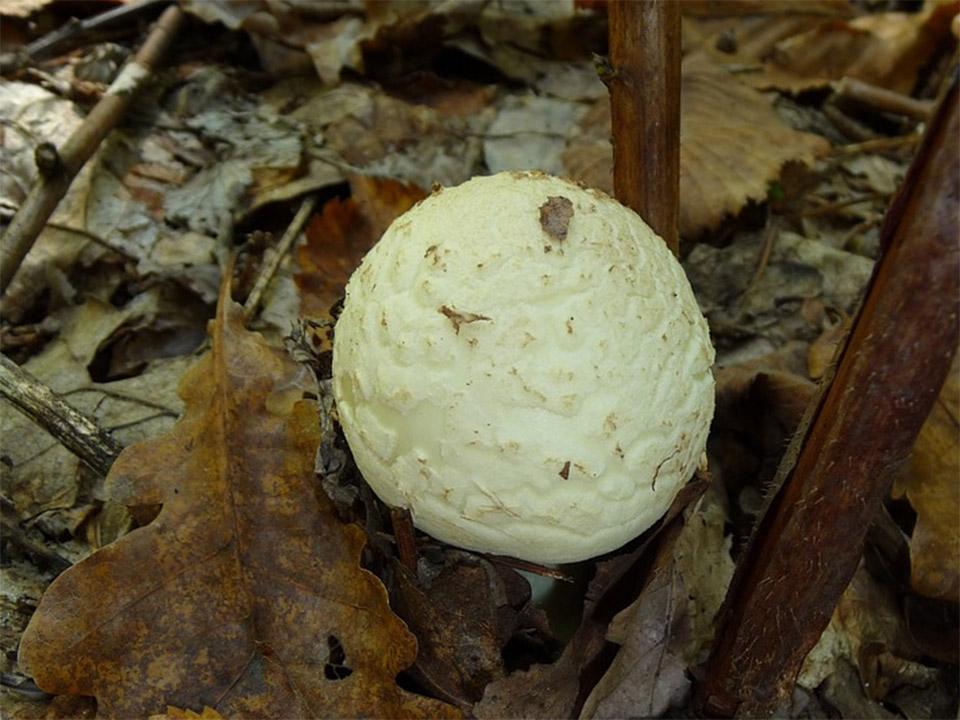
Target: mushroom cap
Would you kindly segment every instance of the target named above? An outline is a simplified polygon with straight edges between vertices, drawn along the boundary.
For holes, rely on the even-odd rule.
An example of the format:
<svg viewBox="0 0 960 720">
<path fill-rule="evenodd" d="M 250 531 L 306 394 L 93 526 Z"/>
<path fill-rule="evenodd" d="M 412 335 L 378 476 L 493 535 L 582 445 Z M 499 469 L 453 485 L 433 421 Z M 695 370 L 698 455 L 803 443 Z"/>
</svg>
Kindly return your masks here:
<svg viewBox="0 0 960 720">
<path fill-rule="evenodd" d="M 343 429 L 361 474 L 385 504 L 409 508 L 415 525 L 435 538 L 460 547 L 543 563 L 576 562 L 614 550 L 656 523 L 693 473 L 703 453 L 714 408 L 713 351 L 707 326 L 681 266 L 662 241 L 637 214 L 602 193 L 544 174 L 511 172 L 473 179 L 459 186 L 439 190 L 393 222 L 350 279 L 335 333 L 333 362 L 334 392 Z"/>
</svg>

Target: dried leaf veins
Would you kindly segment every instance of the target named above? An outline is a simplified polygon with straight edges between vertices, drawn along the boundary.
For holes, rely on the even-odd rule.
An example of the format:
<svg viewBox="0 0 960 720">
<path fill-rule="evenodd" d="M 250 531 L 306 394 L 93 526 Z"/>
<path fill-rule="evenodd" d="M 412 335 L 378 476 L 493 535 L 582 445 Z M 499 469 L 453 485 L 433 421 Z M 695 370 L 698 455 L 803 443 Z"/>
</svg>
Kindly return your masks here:
<svg viewBox="0 0 960 720">
<path fill-rule="evenodd" d="M 320 436 L 314 404 L 302 401 L 301 367 L 242 326 L 242 310 L 223 289 L 213 332 L 213 349 L 184 375 L 180 388 L 186 412 L 170 433 L 126 448 L 105 481 L 113 499 L 131 505 L 164 504 L 156 520 L 99 551 L 59 576 L 46 592 L 22 639 L 20 664 L 47 693 L 96 696 L 102 717 L 147 717 L 172 707 L 214 711 L 225 717 L 451 717 L 457 713 L 447 705 L 399 689 L 395 675 L 414 662 L 416 640 L 389 609 L 386 591 L 376 577 L 358 566 L 364 537 L 359 527 L 339 523 L 327 498 L 316 491 L 313 463 Z"/>
</svg>

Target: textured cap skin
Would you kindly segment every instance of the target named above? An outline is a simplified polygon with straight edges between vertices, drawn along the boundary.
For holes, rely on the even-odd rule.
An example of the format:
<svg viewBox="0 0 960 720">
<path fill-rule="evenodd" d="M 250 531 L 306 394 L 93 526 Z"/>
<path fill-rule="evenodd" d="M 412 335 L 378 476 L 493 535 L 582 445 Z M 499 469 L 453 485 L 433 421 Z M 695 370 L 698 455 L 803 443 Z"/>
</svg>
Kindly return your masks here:
<svg viewBox="0 0 960 720">
<path fill-rule="evenodd" d="M 544 563 L 580 561 L 615 549 L 656 523 L 694 471 L 702 455 L 714 409 L 713 353 L 708 330 L 680 264 L 639 216 L 602 193 L 538 173 L 501 173 L 437 191 L 395 221 L 351 277 L 334 340 L 334 390 L 341 422 L 358 467 L 371 487 L 388 505 L 409 507 L 416 527 L 443 541 L 465 548 Z"/>
</svg>

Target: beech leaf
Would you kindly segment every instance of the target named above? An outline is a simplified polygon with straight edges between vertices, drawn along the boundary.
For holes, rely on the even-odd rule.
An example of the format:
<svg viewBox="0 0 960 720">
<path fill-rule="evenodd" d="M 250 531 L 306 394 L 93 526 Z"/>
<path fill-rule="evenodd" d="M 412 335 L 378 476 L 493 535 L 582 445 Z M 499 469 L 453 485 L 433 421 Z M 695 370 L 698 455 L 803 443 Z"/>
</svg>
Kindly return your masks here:
<svg viewBox="0 0 960 720">
<path fill-rule="evenodd" d="M 244 328 L 242 307 L 232 302 L 225 283 L 213 329 L 213 348 L 180 381 L 186 412 L 168 434 L 126 448 L 105 481 L 112 498 L 130 505 L 163 504 L 158 517 L 61 574 L 46 592 L 22 639 L 20 665 L 48 693 L 96 696 L 101 717 L 143 717 L 163 713 L 168 706 L 202 712 L 207 707 L 224 717 L 453 717 L 458 713 L 445 704 L 403 691 L 395 683 L 396 674 L 415 661 L 416 640 L 389 608 L 386 590 L 377 578 L 358 566 L 365 535 L 357 526 L 340 524 L 314 476 L 314 458 L 320 437 L 315 405 L 301 399 L 306 385 L 303 368 Z"/>
<path fill-rule="evenodd" d="M 685 62 L 681 88 L 680 205 L 679 229 L 681 236 L 691 239 L 720 224 L 726 216 L 736 214 L 751 200 L 761 201 L 767 197 L 769 183 L 779 178 L 782 167 L 791 161 L 809 164 L 829 149 L 829 143 L 821 137 L 791 129 L 784 124 L 766 98 L 727 72 Z M 609 99 L 602 96 L 582 120 L 578 136 L 568 144 L 562 160 L 570 177 L 612 194 L 612 155 Z"/>
</svg>

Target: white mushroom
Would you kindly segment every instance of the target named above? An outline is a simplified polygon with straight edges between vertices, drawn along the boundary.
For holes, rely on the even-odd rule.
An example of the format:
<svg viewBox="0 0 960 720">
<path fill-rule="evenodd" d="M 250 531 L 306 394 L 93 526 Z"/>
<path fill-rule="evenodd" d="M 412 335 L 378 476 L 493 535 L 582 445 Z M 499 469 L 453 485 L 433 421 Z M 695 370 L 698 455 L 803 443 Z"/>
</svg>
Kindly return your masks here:
<svg viewBox="0 0 960 720">
<path fill-rule="evenodd" d="M 704 451 L 714 407 L 713 352 L 707 327 L 680 264 L 638 215 L 601 193 L 540 173 L 502 173 L 438 191 L 395 221 L 352 276 L 335 333 L 333 366 L 335 395 L 343 428 L 360 471 L 384 503 L 409 508 L 416 527 L 445 542 L 465 548 L 547 563 L 580 561 L 615 549 L 656 523 L 694 471 Z"/>
</svg>

